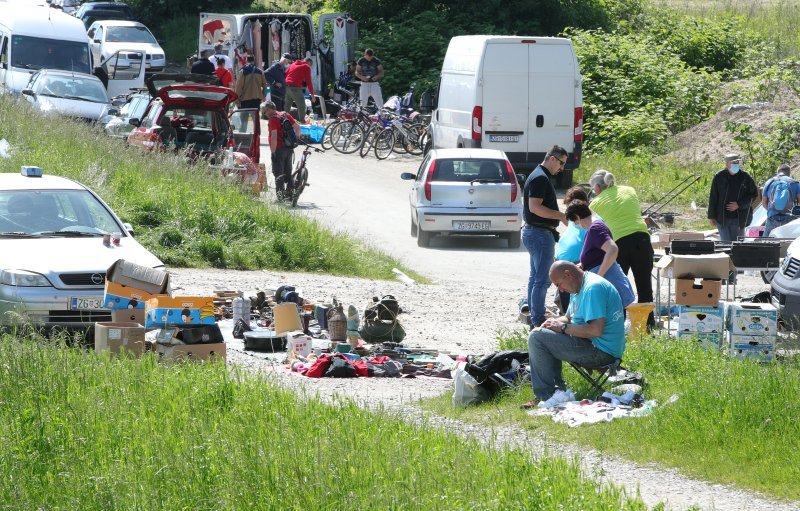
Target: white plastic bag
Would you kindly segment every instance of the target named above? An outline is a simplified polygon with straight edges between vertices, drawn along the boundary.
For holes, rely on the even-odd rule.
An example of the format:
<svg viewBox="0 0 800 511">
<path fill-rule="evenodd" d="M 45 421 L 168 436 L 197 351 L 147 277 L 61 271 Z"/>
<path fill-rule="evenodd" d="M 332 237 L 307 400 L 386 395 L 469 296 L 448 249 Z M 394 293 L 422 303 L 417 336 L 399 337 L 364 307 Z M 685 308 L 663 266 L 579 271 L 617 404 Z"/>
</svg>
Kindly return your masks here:
<svg viewBox="0 0 800 511">
<path fill-rule="evenodd" d="M 455 385 L 454 393 L 452 399 L 453 407 L 466 406 L 479 403 L 487 400 L 489 396 L 486 390 L 469 374 L 465 370 L 465 362 L 461 362 L 458 366 L 453 376 Z"/>
</svg>

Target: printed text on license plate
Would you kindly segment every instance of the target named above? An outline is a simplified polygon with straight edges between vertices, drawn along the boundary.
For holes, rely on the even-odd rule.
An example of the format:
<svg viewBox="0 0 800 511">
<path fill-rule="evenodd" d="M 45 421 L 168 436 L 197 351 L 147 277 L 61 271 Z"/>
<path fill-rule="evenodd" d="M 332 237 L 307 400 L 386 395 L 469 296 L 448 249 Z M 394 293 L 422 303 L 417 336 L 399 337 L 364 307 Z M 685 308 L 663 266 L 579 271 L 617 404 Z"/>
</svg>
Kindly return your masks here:
<svg viewBox="0 0 800 511">
<path fill-rule="evenodd" d="M 454 221 L 454 230 L 472 230 L 476 231 L 485 230 L 489 230 L 490 222 L 486 221 Z"/>
<path fill-rule="evenodd" d="M 102 309 L 102 297 L 70 297 L 70 310 L 83 310 Z"/>
<path fill-rule="evenodd" d="M 490 135 L 490 142 L 515 142 L 513 143 L 519 142 L 519 135 Z"/>
</svg>

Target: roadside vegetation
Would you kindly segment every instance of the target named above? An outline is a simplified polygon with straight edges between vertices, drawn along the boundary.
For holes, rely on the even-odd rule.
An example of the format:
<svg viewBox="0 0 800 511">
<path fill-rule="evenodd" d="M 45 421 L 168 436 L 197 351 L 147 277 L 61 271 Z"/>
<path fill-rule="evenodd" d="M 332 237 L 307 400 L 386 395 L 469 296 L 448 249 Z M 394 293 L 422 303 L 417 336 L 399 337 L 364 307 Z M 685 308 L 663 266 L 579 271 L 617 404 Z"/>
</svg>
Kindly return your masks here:
<svg viewBox="0 0 800 511">
<path fill-rule="evenodd" d="M 572 442 L 642 463 L 654 463 L 675 468 L 692 477 L 757 490 L 773 497 L 800 500 L 800 433 L 799 408 L 796 397 L 800 391 L 800 359 L 793 357 L 766 364 L 731 359 L 726 354 L 706 351 L 693 343 L 668 337 L 645 337 L 627 344 L 624 364 L 628 369 L 641 372 L 650 383 L 645 396 L 661 403 L 653 414 L 644 417 L 617 419 L 611 422 L 570 428 L 553 422 L 550 417 L 529 416 L 517 407 L 534 396 L 528 383 L 520 392 L 507 392 L 494 401 L 466 408 L 454 409 L 448 395 L 426 401 L 424 408 L 445 416 L 486 425 L 506 424 L 567 442 Z M 563 373 L 569 387 L 575 390 L 578 398 L 596 397 L 590 386 L 565 364 Z M 528 349 L 525 332 L 506 332 L 499 339 L 499 349 Z M 672 396 L 678 396 L 676 401 L 666 404 Z"/>
<path fill-rule="evenodd" d="M 178 155 L 146 153 L 126 147 L 123 141 L 111 139 L 99 129 L 79 121 L 52 116 L 44 117 L 31 110 L 26 102 L 0 96 L 0 138 L 5 138 L 12 146 L 11 157 L 0 161 L 5 171 L 18 172 L 21 165 L 38 165 L 47 173 L 75 179 L 96 191 L 127 222 L 133 225 L 137 239 L 169 266 L 244 269 L 267 269 L 312 272 L 385 279 L 394 278 L 392 268 L 399 268 L 414 278 L 424 281 L 422 277 L 390 257 L 340 232 L 334 232 L 313 221 L 258 199 L 203 164 L 189 165 Z"/>
<path fill-rule="evenodd" d="M 489 509 L 642 510 L 646 507 L 635 497 L 628 499 L 617 489 L 585 478 L 574 463 L 548 456 L 533 461 L 529 453 L 475 443 L 426 423 L 415 426 L 387 412 L 369 412 L 347 401 L 331 404 L 309 401 L 256 376 L 240 374 L 220 363 L 165 366 L 149 353 L 140 360 L 102 356 L 66 347 L 12 339 L 6 335 L 0 339 L 0 394 L 15 398 L 0 400 L 0 499 L 14 509 L 433 509 Z"/>
</svg>

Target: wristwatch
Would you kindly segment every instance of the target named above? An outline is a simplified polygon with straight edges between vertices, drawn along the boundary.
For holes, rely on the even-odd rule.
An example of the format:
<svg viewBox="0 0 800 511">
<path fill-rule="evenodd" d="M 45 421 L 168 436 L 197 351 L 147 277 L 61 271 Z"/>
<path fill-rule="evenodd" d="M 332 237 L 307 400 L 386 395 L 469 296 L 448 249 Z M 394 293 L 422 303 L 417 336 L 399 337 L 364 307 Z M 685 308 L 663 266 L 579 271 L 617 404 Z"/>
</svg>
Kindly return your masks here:
<svg viewBox="0 0 800 511">
<path fill-rule="evenodd" d="M 560 327 L 560 330 L 562 334 L 565 334 L 568 323 L 562 323 Z"/>
</svg>

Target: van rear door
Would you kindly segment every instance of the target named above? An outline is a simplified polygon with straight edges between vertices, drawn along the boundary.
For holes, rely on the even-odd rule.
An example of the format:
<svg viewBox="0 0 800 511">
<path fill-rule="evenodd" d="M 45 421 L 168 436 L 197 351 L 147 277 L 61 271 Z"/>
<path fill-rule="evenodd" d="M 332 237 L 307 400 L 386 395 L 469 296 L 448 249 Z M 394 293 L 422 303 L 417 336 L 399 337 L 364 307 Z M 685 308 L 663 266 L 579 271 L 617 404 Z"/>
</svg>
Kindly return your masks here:
<svg viewBox="0 0 800 511">
<path fill-rule="evenodd" d="M 527 140 L 529 111 L 527 105 L 529 94 L 529 67 L 530 61 L 528 45 L 519 44 L 517 41 L 489 40 L 484 53 L 482 79 L 482 140 L 481 147 L 501 150 L 507 153 L 518 153 L 527 152 Z"/>
<path fill-rule="evenodd" d="M 575 60 L 571 44 L 548 44 L 545 39 L 533 44 L 526 44 L 528 51 L 530 78 L 528 96 L 529 108 L 527 151 L 531 153 L 545 153 L 555 144 L 562 146 L 570 153 L 574 151 L 573 147 L 574 135 L 575 82 L 577 78 L 577 73 L 574 67 Z"/>
</svg>

